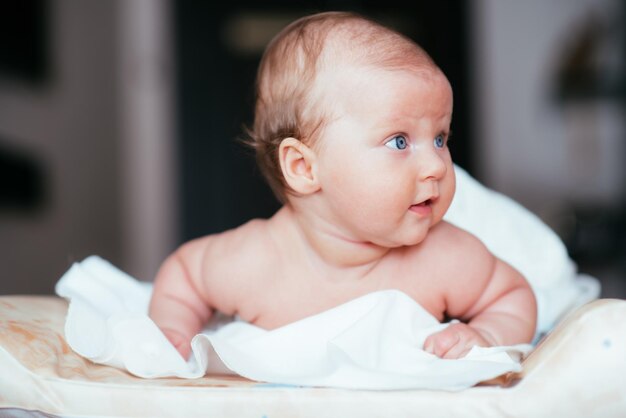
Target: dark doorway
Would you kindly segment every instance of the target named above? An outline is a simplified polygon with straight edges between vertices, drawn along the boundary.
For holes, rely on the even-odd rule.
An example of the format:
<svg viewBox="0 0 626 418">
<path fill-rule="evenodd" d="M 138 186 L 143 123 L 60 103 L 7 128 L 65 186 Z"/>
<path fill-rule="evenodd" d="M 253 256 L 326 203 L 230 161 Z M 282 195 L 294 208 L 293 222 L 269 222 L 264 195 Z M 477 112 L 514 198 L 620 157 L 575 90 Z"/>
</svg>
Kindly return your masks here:
<svg viewBox="0 0 626 418">
<path fill-rule="evenodd" d="M 236 141 L 243 131 L 243 126 L 251 123 L 254 94 L 254 78 L 263 47 L 237 45 L 231 40 L 233 22 L 245 22 L 247 18 L 256 16 L 264 22 L 273 17 L 296 18 L 310 13 L 332 10 L 348 10 L 358 12 L 394 27 L 423 46 L 447 75 L 454 89 L 455 103 L 453 126 L 454 137 L 451 146 L 454 161 L 472 173 L 471 132 L 469 116 L 468 14 L 467 3 L 453 0 L 412 2 L 394 1 L 379 2 L 367 1 L 288 2 L 278 1 L 220 3 L 188 0 L 174 2 L 177 70 L 178 108 L 181 167 L 182 241 L 235 227 L 252 218 L 270 216 L 280 207 L 257 170 L 252 154 Z"/>
</svg>

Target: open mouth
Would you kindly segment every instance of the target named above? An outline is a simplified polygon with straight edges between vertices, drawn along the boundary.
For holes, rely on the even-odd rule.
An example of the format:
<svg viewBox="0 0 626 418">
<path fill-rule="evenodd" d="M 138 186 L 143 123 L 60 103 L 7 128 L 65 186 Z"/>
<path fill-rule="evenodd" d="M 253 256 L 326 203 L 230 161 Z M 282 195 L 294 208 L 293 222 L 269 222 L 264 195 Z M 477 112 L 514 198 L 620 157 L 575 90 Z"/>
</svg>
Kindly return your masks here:
<svg viewBox="0 0 626 418">
<path fill-rule="evenodd" d="M 437 198 L 430 198 L 426 200 L 417 204 L 411 205 L 409 209 L 411 211 L 420 214 L 424 215 L 426 214 L 430 214 L 432 210 L 432 206 L 436 199 Z"/>
<path fill-rule="evenodd" d="M 418 204 L 411 206 L 430 206 L 432 204 L 432 200 L 431 199 L 427 199 L 427 200 Z"/>
<path fill-rule="evenodd" d="M 437 197 L 431 197 L 417 204 L 412 205 L 412 207 L 414 206 L 418 207 L 431 206 L 437 199 Z"/>
</svg>

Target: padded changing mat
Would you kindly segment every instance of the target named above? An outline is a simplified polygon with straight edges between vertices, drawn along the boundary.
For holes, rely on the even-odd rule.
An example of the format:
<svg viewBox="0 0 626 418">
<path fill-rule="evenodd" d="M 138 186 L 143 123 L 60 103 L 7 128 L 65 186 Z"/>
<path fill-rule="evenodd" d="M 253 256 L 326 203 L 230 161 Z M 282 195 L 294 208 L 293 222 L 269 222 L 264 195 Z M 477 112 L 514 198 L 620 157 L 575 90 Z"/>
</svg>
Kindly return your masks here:
<svg viewBox="0 0 626 418">
<path fill-rule="evenodd" d="M 397 417 L 403 416 L 488 417 L 492 416 L 529 417 L 555 416 L 580 417 L 626 417 L 626 301 L 600 300 L 580 308 L 556 328 L 523 363 L 523 372 L 460 392 L 412 390 L 398 391 L 365 391 L 279 386 L 254 382 L 235 376 L 207 376 L 197 379 L 141 379 L 114 368 L 94 364 L 72 352 L 62 335 L 67 306 L 66 301 L 57 297 L 31 296 L 2 296 L 0 300 L 0 417 L 4 408 L 35 410 L 61 416 L 102 417 L 172 417 L 211 416 L 238 417 L 318 417 L 322 416 Z"/>
</svg>

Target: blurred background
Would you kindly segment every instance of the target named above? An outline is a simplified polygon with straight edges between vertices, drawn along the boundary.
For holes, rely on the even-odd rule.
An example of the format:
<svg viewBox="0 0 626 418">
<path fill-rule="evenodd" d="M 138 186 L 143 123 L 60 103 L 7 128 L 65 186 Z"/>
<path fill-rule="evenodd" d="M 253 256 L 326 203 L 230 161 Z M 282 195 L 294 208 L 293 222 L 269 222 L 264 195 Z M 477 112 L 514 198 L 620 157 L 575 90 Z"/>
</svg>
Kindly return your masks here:
<svg viewBox="0 0 626 418">
<path fill-rule="evenodd" d="M 601 279 L 604 297 L 626 297 L 626 7 L 621 0 L 431 1 L 304 1 L 233 1 L 218 6 L 206 1 L 178 0 L 24 0 L 0 4 L 0 294 L 51 294 L 57 280 L 72 262 L 96 253 L 139 279 L 151 281 L 164 257 L 187 239 L 232 228 L 254 217 L 269 217 L 279 207 L 256 169 L 252 154 L 236 141 L 252 118 L 255 70 L 265 45 L 285 24 L 305 14 L 328 10 L 354 10 L 396 28 L 422 45 L 450 78 L 455 94 L 452 152 L 456 162 L 489 187 L 508 195 L 538 215 L 560 235 L 580 270 Z"/>
</svg>

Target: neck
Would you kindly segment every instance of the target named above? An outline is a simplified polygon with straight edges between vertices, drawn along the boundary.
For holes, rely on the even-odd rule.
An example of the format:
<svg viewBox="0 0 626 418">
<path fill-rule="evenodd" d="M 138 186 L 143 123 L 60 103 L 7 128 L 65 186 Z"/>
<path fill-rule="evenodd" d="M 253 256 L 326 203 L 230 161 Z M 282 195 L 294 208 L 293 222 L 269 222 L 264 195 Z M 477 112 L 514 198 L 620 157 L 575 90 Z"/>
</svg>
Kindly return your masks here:
<svg viewBox="0 0 626 418">
<path fill-rule="evenodd" d="M 325 219 L 305 211 L 294 210 L 289 205 L 285 205 L 274 217 L 275 221 L 283 228 L 288 228 L 285 232 L 291 235 L 295 241 L 304 244 L 298 246 L 306 255 L 316 269 L 321 267 L 325 270 L 344 270 L 349 268 L 360 276 L 363 276 L 373 269 L 390 249 L 369 242 L 359 241 L 352 239 Z"/>
</svg>

